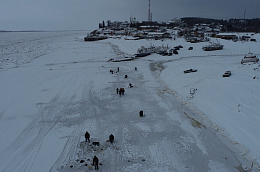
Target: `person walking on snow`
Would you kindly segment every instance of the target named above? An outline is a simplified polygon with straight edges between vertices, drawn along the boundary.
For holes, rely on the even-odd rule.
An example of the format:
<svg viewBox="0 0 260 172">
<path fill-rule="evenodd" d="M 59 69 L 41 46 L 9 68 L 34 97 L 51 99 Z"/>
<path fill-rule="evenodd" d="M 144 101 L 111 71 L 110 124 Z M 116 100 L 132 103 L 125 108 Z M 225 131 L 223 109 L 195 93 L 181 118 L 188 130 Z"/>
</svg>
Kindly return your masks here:
<svg viewBox="0 0 260 172">
<path fill-rule="evenodd" d="M 95 166 L 95 170 L 98 170 L 98 166 L 99 160 L 96 156 L 94 156 L 93 161 L 93 165 Z"/>
<path fill-rule="evenodd" d="M 117 95 L 119 92 L 119 88 L 115 89 L 117 90 Z"/>
<path fill-rule="evenodd" d="M 87 141 L 90 142 L 90 134 L 86 131 L 85 135 L 86 143 Z"/>
</svg>

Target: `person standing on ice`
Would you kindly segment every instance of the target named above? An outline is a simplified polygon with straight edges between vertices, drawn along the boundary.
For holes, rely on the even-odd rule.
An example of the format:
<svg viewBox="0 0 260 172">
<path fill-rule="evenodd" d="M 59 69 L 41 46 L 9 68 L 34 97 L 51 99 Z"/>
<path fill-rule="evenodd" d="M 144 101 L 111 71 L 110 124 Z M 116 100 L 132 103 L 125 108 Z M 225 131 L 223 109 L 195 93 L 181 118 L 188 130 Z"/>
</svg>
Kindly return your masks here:
<svg viewBox="0 0 260 172">
<path fill-rule="evenodd" d="M 114 136 L 112 134 L 109 136 L 109 140 L 112 144 L 114 140 Z"/>
<path fill-rule="evenodd" d="M 85 135 L 86 143 L 87 141 L 90 142 L 90 134 L 86 131 Z"/>
<path fill-rule="evenodd" d="M 98 166 L 99 160 L 96 156 L 94 156 L 93 161 L 93 165 L 95 166 L 95 170 L 98 170 Z"/>
<path fill-rule="evenodd" d="M 119 92 L 119 88 L 115 89 L 117 90 L 117 95 Z"/>
<path fill-rule="evenodd" d="M 118 73 L 119 71 L 119 66 L 118 68 Z"/>
<path fill-rule="evenodd" d="M 143 117 L 143 113 L 142 109 L 139 113 L 139 116 L 142 117 Z"/>
</svg>

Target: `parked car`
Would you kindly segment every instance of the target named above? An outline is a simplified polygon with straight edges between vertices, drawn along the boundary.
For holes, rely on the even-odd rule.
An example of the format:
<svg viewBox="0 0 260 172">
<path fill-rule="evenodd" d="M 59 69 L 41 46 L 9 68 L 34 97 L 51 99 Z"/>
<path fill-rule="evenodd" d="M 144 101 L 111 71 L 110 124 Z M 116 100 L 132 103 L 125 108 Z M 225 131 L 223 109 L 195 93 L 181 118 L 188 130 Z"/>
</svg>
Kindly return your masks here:
<svg viewBox="0 0 260 172">
<path fill-rule="evenodd" d="M 178 54 L 178 52 L 179 51 L 175 50 L 174 49 L 173 54 Z"/>
<path fill-rule="evenodd" d="M 179 46 L 175 46 L 174 49 L 176 50 L 180 50 L 180 47 Z"/>
<path fill-rule="evenodd" d="M 223 77 L 229 77 L 231 75 L 231 71 L 226 71 L 223 75 Z"/>
<path fill-rule="evenodd" d="M 185 70 L 184 73 L 186 73 L 197 72 L 197 69 L 187 69 L 189 70 Z"/>
<path fill-rule="evenodd" d="M 188 50 L 193 50 L 193 47 L 189 47 Z"/>
</svg>

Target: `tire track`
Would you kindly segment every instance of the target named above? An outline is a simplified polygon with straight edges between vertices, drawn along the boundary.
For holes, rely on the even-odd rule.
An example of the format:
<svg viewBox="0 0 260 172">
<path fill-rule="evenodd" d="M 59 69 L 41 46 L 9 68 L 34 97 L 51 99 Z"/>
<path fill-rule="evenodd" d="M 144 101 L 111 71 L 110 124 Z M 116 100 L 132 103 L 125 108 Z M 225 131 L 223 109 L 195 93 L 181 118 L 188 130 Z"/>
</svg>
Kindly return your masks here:
<svg viewBox="0 0 260 172">
<path fill-rule="evenodd" d="M 55 172 L 56 171 L 62 167 L 62 165 L 66 164 L 66 162 L 69 162 L 75 160 L 76 155 L 77 151 L 77 145 L 80 141 L 80 136 L 75 136 L 80 131 L 80 126 L 73 130 L 72 134 L 73 136 L 70 136 L 65 145 L 60 156 L 59 157 L 52 167 L 51 167 L 49 171 L 51 172 Z"/>
<path fill-rule="evenodd" d="M 2 157 L 6 159 L 2 160 L 1 161 L 4 167 L 3 172 L 7 171 L 13 171 L 26 159 L 29 154 L 36 152 L 36 156 L 37 155 L 40 149 L 37 149 L 37 146 L 42 143 L 43 140 L 46 135 L 54 128 L 57 123 L 55 122 L 45 122 L 48 121 L 53 121 L 51 120 L 57 121 L 59 120 L 66 110 L 66 105 L 71 103 L 73 97 L 66 102 L 64 103 L 60 103 L 59 100 L 59 95 L 58 95 L 54 97 L 52 101 L 45 106 L 41 112 L 41 116 L 34 119 L 23 131 L 9 148 L 6 149 L 3 153 L 3 155 L 10 155 L 7 157 Z M 37 130 L 38 130 L 38 135 L 27 144 L 26 143 Z"/>
<path fill-rule="evenodd" d="M 30 138 L 33 132 L 37 127 L 38 129 L 38 123 L 42 117 L 43 118 L 49 111 L 55 111 L 55 108 L 58 106 L 55 106 L 60 96 L 58 95 L 57 95 L 40 111 L 40 115 L 37 115 L 29 124 L 19 135 L 12 144 L 8 147 L 2 152 L 1 151 L 1 155 L 5 155 L 5 157 L 1 156 L 0 159 L 0 166 L 7 163 L 6 162 L 14 153 L 15 155 L 16 149 L 17 151 L 20 146 L 21 148 L 21 143 L 23 143 Z M 7 155 L 9 156 L 6 156 Z"/>
<path fill-rule="evenodd" d="M 87 84 L 83 87 L 81 100 L 79 101 L 80 107 L 79 109 L 80 113 L 80 119 L 84 120 L 92 120 L 95 122 L 95 126 L 100 130 L 94 134 L 100 135 L 104 134 L 108 125 L 106 120 L 107 116 L 105 115 L 108 110 L 109 112 L 109 105 L 110 105 L 109 101 L 103 99 L 98 95 L 104 95 L 101 93 L 97 94 L 94 89 L 93 82 L 90 82 L 90 85 Z M 88 167 L 84 167 L 74 162 L 78 159 L 85 158 L 90 156 L 94 156 L 94 152 L 83 153 L 83 155 L 78 154 L 78 150 L 80 143 L 80 139 L 81 135 L 77 135 L 77 133 L 82 133 L 85 125 L 84 121 L 81 121 L 81 123 L 77 124 L 76 129 L 73 130 L 72 136 L 68 139 L 64 148 L 61 154 L 50 170 L 50 172 L 59 171 L 78 171 L 82 170 Z M 104 145 L 102 149 L 106 149 L 108 147 Z M 76 168 L 71 168 L 70 165 L 74 165 L 72 166 Z"/>
<path fill-rule="evenodd" d="M 58 170 L 61 170 L 62 166 L 63 168 L 65 163 L 66 164 L 76 159 L 77 150 L 77 146 L 80 142 L 80 135 L 76 135 L 81 132 L 82 132 L 82 122 L 80 125 L 76 125 L 76 127 L 73 131 L 71 135 L 67 141 L 64 147 L 60 156 L 59 157 L 50 169 L 49 172 L 54 172 Z M 89 90 L 88 86 L 86 84 L 83 88 L 82 93 L 82 97 L 80 103 L 80 119 L 84 119 L 87 118 L 87 108 L 89 104 L 88 97 L 89 97 L 88 94 L 87 90 Z"/>
</svg>

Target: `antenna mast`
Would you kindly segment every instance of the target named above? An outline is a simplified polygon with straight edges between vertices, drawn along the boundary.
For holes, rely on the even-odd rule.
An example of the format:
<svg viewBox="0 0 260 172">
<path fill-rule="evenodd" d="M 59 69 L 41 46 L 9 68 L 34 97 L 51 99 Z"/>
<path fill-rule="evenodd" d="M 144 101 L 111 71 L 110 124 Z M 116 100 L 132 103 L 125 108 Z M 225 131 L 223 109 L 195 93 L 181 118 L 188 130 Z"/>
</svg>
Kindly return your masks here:
<svg viewBox="0 0 260 172">
<path fill-rule="evenodd" d="M 150 4 L 151 4 L 150 0 L 149 0 L 149 4 L 148 15 L 148 21 L 151 21 L 152 20 L 150 8 Z"/>
<path fill-rule="evenodd" d="M 246 10 L 245 8 L 244 15 L 244 22 L 245 20 L 246 14 Z"/>
</svg>

